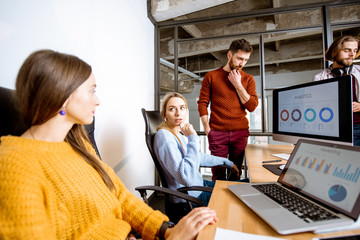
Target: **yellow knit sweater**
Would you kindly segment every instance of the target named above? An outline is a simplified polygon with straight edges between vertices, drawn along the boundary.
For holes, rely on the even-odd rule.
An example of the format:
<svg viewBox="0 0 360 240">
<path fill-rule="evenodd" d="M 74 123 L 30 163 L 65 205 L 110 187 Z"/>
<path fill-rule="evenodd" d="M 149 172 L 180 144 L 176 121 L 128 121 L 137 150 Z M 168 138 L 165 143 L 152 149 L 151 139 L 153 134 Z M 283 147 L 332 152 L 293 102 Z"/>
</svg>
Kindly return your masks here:
<svg viewBox="0 0 360 240">
<path fill-rule="evenodd" d="M 47 142 L 27 139 L 19 137 L 8 136 L 1 138 L 0 153 L 0 239 L 102 239 L 125 239 L 132 228 L 142 234 L 143 239 L 154 239 L 157 232 L 163 221 L 168 221 L 167 217 L 158 211 L 154 211 L 134 195 L 127 190 L 110 167 L 104 165 L 114 183 L 116 188 L 115 192 L 110 192 L 97 171 L 83 160 L 66 142 Z"/>
</svg>

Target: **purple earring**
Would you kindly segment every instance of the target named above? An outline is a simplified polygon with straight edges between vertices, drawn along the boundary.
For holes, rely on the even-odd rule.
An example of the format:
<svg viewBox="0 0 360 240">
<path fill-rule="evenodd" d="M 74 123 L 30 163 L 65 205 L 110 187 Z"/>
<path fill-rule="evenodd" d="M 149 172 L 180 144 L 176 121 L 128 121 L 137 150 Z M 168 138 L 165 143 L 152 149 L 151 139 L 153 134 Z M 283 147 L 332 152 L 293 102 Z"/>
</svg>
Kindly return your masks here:
<svg viewBox="0 0 360 240">
<path fill-rule="evenodd" d="M 64 106 L 63 110 L 60 111 L 60 115 L 64 116 L 66 113 L 65 108 Z"/>
</svg>

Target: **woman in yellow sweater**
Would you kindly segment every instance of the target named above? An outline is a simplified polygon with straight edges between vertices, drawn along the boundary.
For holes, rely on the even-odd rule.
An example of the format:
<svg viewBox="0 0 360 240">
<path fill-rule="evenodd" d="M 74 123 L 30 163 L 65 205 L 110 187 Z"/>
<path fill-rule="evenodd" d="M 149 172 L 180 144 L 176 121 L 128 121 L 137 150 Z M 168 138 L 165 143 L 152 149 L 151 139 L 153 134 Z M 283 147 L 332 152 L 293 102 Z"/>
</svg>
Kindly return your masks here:
<svg viewBox="0 0 360 240">
<path fill-rule="evenodd" d="M 217 221 L 215 212 L 207 208 L 198 208 L 187 215 L 174 228 L 166 228 L 168 219 L 165 215 L 152 209 L 125 188 L 112 169 L 99 160 L 87 137 L 82 125 L 91 123 L 99 101 L 95 93 L 95 80 L 90 66 L 77 57 L 48 50 L 40 50 L 30 55 L 25 61 L 19 71 L 16 82 L 17 97 L 25 122 L 29 128 L 20 137 L 8 136 L 1 138 L 0 153 L 0 239 L 126 239 L 132 229 L 141 234 L 144 239 L 194 239 L 199 231 L 206 225 Z"/>
</svg>

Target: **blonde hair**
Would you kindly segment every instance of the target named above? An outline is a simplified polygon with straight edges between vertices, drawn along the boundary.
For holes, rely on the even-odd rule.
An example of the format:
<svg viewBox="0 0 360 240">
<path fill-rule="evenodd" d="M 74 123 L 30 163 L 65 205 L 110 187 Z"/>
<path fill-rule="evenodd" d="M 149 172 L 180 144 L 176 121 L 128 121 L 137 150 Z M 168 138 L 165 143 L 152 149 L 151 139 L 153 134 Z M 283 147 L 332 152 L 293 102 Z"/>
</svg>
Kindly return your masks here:
<svg viewBox="0 0 360 240">
<path fill-rule="evenodd" d="M 180 98 L 184 101 L 186 109 L 188 109 L 187 101 L 186 100 L 184 96 L 179 93 L 175 92 L 168 92 L 164 97 L 161 106 L 160 113 L 163 119 L 163 122 L 158 126 L 157 130 L 164 129 L 170 131 L 177 139 L 180 143 L 181 146 L 182 144 L 182 143 L 179 138 L 176 134 L 169 126 L 166 121 L 165 117 L 168 103 L 171 98 L 176 98 L 174 97 Z"/>
</svg>

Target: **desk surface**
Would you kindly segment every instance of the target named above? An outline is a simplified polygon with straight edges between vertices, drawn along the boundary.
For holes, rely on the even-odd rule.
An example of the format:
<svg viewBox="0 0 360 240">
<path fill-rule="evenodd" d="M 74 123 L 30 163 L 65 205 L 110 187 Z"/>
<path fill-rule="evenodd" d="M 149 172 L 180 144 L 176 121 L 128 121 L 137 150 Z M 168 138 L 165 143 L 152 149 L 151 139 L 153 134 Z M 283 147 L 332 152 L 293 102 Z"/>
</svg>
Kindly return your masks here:
<svg viewBox="0 0 360 240">
<path fill-rule="evenodd" d="M 286 235 L 280 235 L 276 232 L 254 213 L 233 194 L 228 190 L 227 186 L 231 184 L 241 184 L 241 183 L 222 181 L 217 181 L 210 200 L 209 205 L 210 208 L 216 210 L 217 216 L 219 220 L 216 224 L 206 226 L 199 234 L 197 240 L 209 240 L 214 238 L 216 227 L 233 230 L 254 234 L 270 236 L 286 239 L 303 240 L 311 239 L 315 237 L 321 237 L 338 236 L 355 233 L 360 234 L 360 230 L 318 235 L 309 232 L 305 233 Z M 276 181 L 278 177 L 262 167 L 262 161 L 266 160 L 277 159 L 270 154 L 277 153 L 290 153 L 293 147 L 289 145 L 248 145 L 246 149 L 246 154 L 249 167 L 250 177 L 252 182 Z"/>
<path fill-rule="evenodd" d="M 271 155 L 272 154 L 286 153 L 290 154 L 295 146 L 291 145 L 271 145 L 249 144 L 246 148 L 246 157 L 249 169 L 250 181 L 253 182 L 274 182 L 278 180 L 278 176 L 272 173 L 263 167 L 262 166 L 262 161 L 275 160 L 280 159 Z M 282 160 L 284 161 L 273 163 L 276 164 L 285 164 L 287 160 Z M 271 162 L 266 164 L 272 164 Z"/>
</svg>

